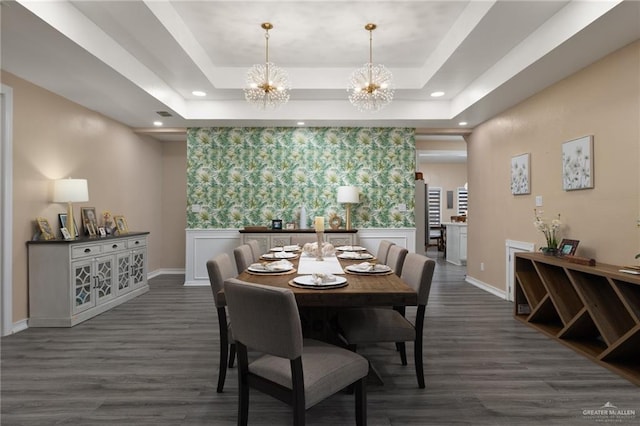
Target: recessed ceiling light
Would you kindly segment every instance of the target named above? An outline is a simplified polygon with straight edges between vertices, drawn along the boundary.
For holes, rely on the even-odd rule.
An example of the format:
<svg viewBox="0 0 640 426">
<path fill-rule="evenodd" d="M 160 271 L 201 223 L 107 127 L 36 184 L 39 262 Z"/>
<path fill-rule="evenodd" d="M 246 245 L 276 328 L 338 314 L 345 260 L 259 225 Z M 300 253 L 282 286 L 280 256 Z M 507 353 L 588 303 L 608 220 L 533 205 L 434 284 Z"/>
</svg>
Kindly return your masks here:
<svg viewBox="0 0 640 426">
<path fill-rule="evenodd" d="M 206 96 L 206 92 L 197 90 L 195 90 L 191 93 L 195 96 L 202 97 Z"/>
<path fill-rule="evenodd" d="M 466 121 L 462 121 L 458 123 L 460 126 L 466 126 L 468 123 Z"/>
<path fill-rule="evenodd" d="M 153 124 L 155 126 L 162 126 L 163 124 L 163 122 L 159 121 L 154 121 Z"/>
<path fill-rule="evenodd" d="M 301 121 L 297 122 L 297 125 L 300 126 L 304 126 L 305 124 L 305 122 Z"/>
<path fill-rule="evenodd" d="M 444 95 L 446 93 L 442 91 L 435 91 L 430 94 L 431 97 L 440 97 Z"/>
</svg>

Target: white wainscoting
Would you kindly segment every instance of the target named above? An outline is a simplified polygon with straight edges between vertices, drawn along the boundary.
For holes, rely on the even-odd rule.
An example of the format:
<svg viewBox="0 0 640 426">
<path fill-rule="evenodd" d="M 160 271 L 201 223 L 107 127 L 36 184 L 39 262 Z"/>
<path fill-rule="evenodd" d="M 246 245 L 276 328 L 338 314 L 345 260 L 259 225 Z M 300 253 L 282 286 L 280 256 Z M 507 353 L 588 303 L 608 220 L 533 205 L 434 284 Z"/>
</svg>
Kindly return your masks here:
<svg viewBox="0 0 640 426">
<path fill-rule="evenodd" d="M 206 268 L 206 261 L 221 253 L 227 253 L 233 261 L 233 249 L 241 244 L 239 229 L 186 229 L 186 238 L 185 285 L 209 285 L 208 274 Z M 375 254 L 381 240 L 388 240 L 406 248 L 411 252 L 415 252 L 416 228 L 369 228 L 367 229 L 359 229 L 356 235 L 358 243 Z"/>
</svg>

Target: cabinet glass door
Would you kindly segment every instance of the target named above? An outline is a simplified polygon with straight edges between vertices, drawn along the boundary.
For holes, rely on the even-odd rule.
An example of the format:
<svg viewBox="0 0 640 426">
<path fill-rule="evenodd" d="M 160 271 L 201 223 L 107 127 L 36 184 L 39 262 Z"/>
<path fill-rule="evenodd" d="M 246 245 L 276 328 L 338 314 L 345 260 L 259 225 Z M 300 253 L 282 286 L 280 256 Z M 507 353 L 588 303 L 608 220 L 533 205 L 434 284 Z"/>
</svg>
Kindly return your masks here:
<svg viewBox="0 0 640 426">
<path fill-rule="evenodd" d="M 92 288 L 93 284 L 92 269 L 92 260 L 84 260 L 86 261 L 74 262 L 73 265 L 74 282 L 73 287 L 73 314 L 78 313 L 95 306 L 94 295 Z"/>
<path fill-rule="evenodd" d="M 95 273 L 96 279 L 96 304 L 112 299 L 115 296 L 113 286 L 113 256 L 96 259 L 96 269 Z"/>
</svg>

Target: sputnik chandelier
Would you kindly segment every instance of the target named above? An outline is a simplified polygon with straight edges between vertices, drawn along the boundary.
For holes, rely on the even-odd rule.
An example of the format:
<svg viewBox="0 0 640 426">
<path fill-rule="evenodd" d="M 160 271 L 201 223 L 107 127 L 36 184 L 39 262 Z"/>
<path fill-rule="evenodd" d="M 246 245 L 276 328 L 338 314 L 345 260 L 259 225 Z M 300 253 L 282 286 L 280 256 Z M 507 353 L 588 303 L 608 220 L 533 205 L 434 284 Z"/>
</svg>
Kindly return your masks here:
<svg viewBox="0 0 640 426">
<path fill-rule="evenodd" d="M 370 48 L 369 51 L 369 62 L 362 67 L 354 71 L 350 77 L 349 98 L 350 102 L 360 111 L 377 111 L 389 103 L 393 98 L 394 91 L 391 86 L 392 82 L 392 73 L 383 65 L 374 65 L 372 58 L 372 32 L 377 28 L 376 24 L 369 23 L 364 27 L 369 33 Z"/>
<path fill-rule="evenodd" d="M 247 87 L 244 89 L 246 101 L 259 109 L 263 110 L 270 109 L 275 109 L 288 102 L 290 85 L 287 72 L 270 62 L 269 61 L 269 30 L 273 29 L 273 24 L 266 22 L 260 25 L 265 31 L 266 57 L 265 64 L 256 64 L 247 72 Z"/>
</svg>

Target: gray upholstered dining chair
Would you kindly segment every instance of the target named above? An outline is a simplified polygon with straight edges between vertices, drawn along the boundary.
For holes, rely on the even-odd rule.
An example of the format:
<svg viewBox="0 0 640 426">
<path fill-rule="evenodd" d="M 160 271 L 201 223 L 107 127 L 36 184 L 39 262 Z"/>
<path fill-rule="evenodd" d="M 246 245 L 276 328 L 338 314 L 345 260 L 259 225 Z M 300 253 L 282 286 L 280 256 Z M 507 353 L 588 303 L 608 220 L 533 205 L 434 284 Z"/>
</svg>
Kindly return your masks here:
<svg viewBox="0 0 640 426">
<path fill-rule="evenodd" d="M 270 395 L 292 406 L 295 425 L 305 425 L 306 410 L 328 397 L 353 384 L 355 388 L 356 425 L 366 425 L 366 389 L 365 382 L 369 367 L 368 361 L 354 352 L 323 342 L 303 338 L 298 308 L 293 292 L 289 289 L 247 283 L 233 278 L 225 281 L 224 289 L 230 317 L 233 322 L 238 356 L 239 398 L 238 425 L 247 425 L 249 412 L 249 389 L 254 388 Z M 264 354 L 249 364 L 248 358 L 248 348 Z"/>
<path fill-rule="evenodd" d="M 253 258 L 253 262 L 258 262 L 262 254 L 263 254 L 261 249 L 260 248 L 259 243 L 257 240 L 253 239 L 248 241 L 247 242 L 251 249 Z"/>
<path fill-rule="evenodd" d="M 435 267 L 435 261 L 423 255 L 415 253 L 409 253 L 406 257 L 401 279 L 417 292 L 417 309 L 415 321 L 413 324 L 405 317 L 403 311 L 384 307 L 360 308 L 351 308 L 343 310 L 338 313 L 338 325 L 340 334 L 351 350 L 356 351 L 358 345 L 382 342 L 395 342 L 400 353 L 402 365 L 407 365 L 405 341 L 414 341 L 414 359 L 417 379 L 420 389 L 425 387 L 422 355 L 424 318 Z"/>
<path fill-rule="evenodd" d="M 251 248 L 248 244 L 244 244 L 234 248 L 234 256 L 238 274 L 242 273 L 245 270 L 253 263 L 253 253 Z"/>
<path fill-rule="evenodd" d="M 220 347 L 217 392 L 222 393 L 225 381 L 227 368 L 227 360 L 229 368 L 233 367 L 235 356 L 235 344 L 232 339 L 231 326 L 227 319 L 227 315 L 225 305 L 218 300 L 218 294 L 223 288 L 225 280 L 231 278 L 235 275 L 230 257 L 225 252 L 207 261 L 207 268 L 211 289 L 212 289 L 214 302 L 217 312 L 219 327 Z"/>
<path fill-rule="evenodd" d="M 403 267 L 408 251 L 407 249 L 397 245 L 392 245 L 389 249 L 386 264 L 392 268 L 397 276 L 401 276 Z"/>
<path fill-rule="evenodd" d="M 379 244 L 376 256 L 378 262 L 382 264 L 386 264 L 387 260 L 388 253 L 391 246 L 395 245 L 396 244 L 392 242 L 387 240 L 381 240 Z"/>
</svg>

